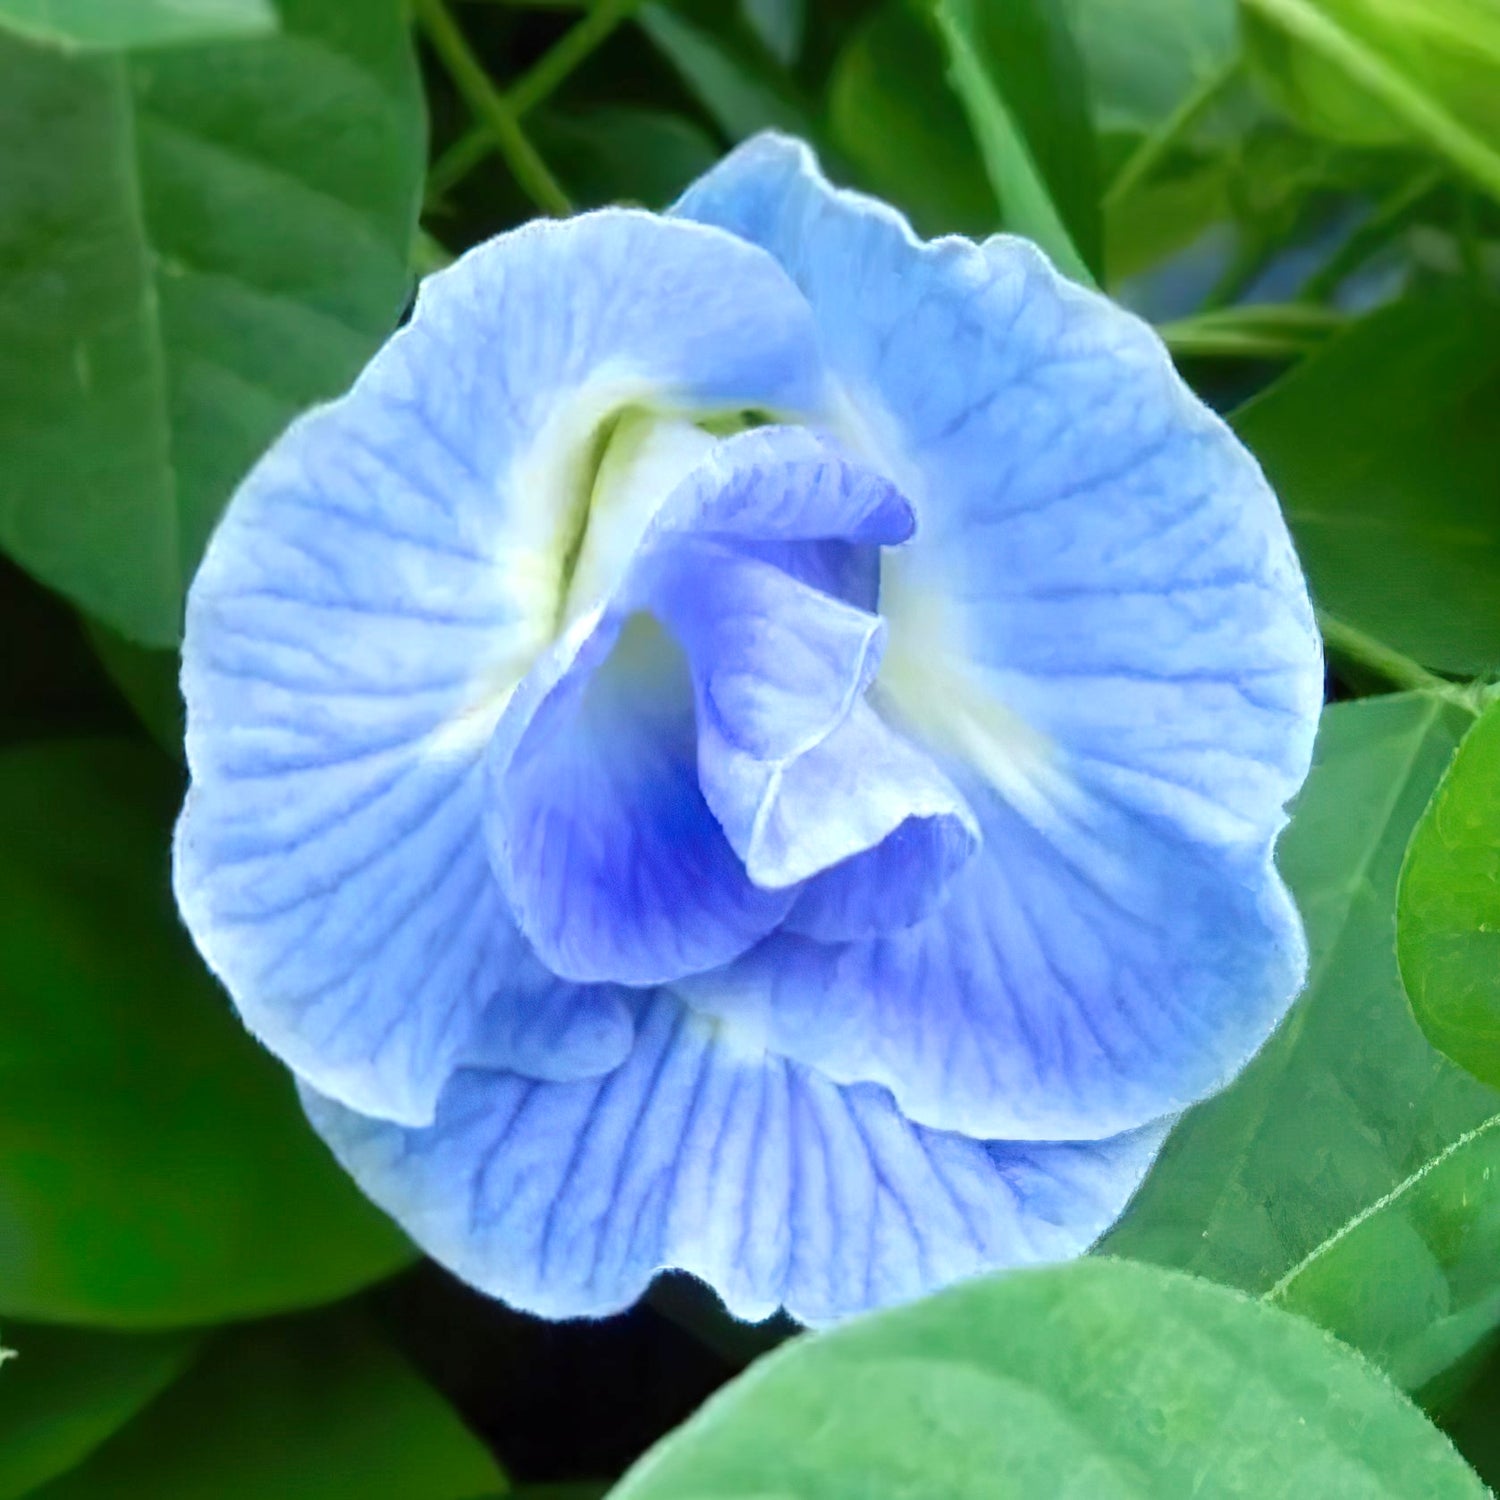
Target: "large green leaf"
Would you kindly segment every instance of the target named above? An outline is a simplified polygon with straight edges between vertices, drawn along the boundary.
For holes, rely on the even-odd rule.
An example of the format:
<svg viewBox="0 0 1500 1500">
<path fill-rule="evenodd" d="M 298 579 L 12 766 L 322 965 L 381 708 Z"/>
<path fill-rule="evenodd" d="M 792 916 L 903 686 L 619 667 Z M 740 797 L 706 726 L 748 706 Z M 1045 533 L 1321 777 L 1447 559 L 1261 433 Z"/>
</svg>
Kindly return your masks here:
<svg viewBox="0 0 1500 1500">
<path fill-rule="evenodd" d="M 178 791 L 167 762 L 147 746 L 98 741 L 38 743 L 0 754 L 0 1166 L 0 1315 L 135 1327 L 205 1322 L 312 1304 L 337 1297 L 401 1265 L 412 1253 L 395 1230 L 357 1194 L 301 1118 L 289 1077 L 243 1032 L 176 921 L 166 880 L 166 836 Z"/>
<path fill-rule="evenodd" d="M 1500 1088 L 1500 702 L 1492 703 L 1471 728 L 1413 836 L 1402 873 L 1399 891 L 1397 936 L 1400 970 L 1418 1022 L 1434 1045 L 1489 1085 Z"/>
<path fill-rule="evenodd" d="M 1310 1317 L 1362 1351 L 1405 1388 L 1418 1391 L 1485 1345 L 1500 1322 L 1500 1107 L 1496 1112 L 1421 1166 L 1392 1191 L 1342 1225 L 1270 1288 L 1267 1299 Z"/>
<path fill-rule="evenodd" d="M 807 112 L 794 95 L 786 77 L 741 44 L 687 18 L 664 3 L 644 4 L 638 17 L 642 27 L 728 138 L 738 141 L 763 129 L 780 129 L 810 138 L 814 132 Z"/>
<path fill-rule="evenodd" d="M 75 1470 L 37 1493 L 36 1500 L 293 1500 L 475 1500 L 502 1492 L 505 1481 L 486 1450 L 431 1387 L 357 1314 L 343 1310 L 313 1318 L 267 1324 L 221 1335 L 186 1378 Z"/>
<path fill-rule="evenodd" d="M 761 1361 L 642 1461 L 613 1492 L 614 1500 L 905 1500 L 909 1497 L 978 1500 L 1067 1495 L 1103 1500 L 1252 1497 L 1256 1500 L 1481 1497 L 1485 1490 L 1434 1428 L 1355 1355 L 1304 1321 L 1187 1276 L 1118 1261 L 1096 1260 L 980 1281 L 793 1343 Z"/>
<path fill-rule="evenodd" d="M 1006 228 L 1036 241 L 1065 274 L 1087 283 L 1099 274 L 1102 236 L 1094 142 L 1083 69 L 1062 8 L 1047 0 L 1008 0 L 1004 5 L 978 0 L 935 0 L 934 15 L 949 58 L 951 83 L 965 109 Z"/>
<path fill-rule="evenodd" d="M 1237 55 L 1236 0 L 1134 0 L 1128 5 L 1116 0 L 1073 0 L 1074 29 L 1086 67 L 1094 116 L 1102 130 L 1141 133 L 1156 129 L 1193 92 L 1221 74 Z"/>
<path fill-rule="evenodd" d="M 1307 920 L 1313 962 L 1307 992 L 1260 1055 L 1226 1092 L 1190 1112 L 1176 1129 L 1126 1217 L 1103 1242 L 1103 1250 L 1182 1268 L 1257 1294 L 1274 1293 L 1353 1340 L 1409 1385 L 1418 1386 L 1470 1347 L 1499 1316 L 1500 1255 L 1476 1253 L 1496 1234 L 1494 1189 L 1476 1195 L 1468 1158 L 1453 1153 L 1500 1116 L 1500 1096 L 1477 1083 L 1427 1045 L 1403 999 L 1393 951 L 1396 879 L 1408 837 L 1461 735 L 1467 715 L 1432 696 L 1404 695 L 1336 706 L 1325 712 L 1314 769 L 1281 848 L 1282 864 Z M 1365 1281 L 1351 1290 L 1313 1264 L 1326 1259 L 1327 1267 L 1359 1265 Z M 1475 1153 L 1489 1152 L 1493 1136 L 1481 1133 Z"/>
<path fill-rule="evenodd" d="M 0 544 L 30 570 L 123 633 L 149 645 L 176 642 L 184 583 L 230 489 L 295 411 L 342 388 L 395 320 L 406 294 L 408 257 L 422 167 L 422 109 L 400 0 L 280 0 L 281 34 L 259 40 L 81 59 L 0 36 L 0 155 L 6 163 L 0 222 Z"/>
<path fill-rule="evenodd" d="M 1241 0 L 1262 35 L 1267 27 L 1284 39 L 1278 48 L 1258 43 L 1253 53 L 1275 94 L 1305 125 L 1343 139 L 1372 144 L 1404 135 L 1425 143 L 1500 198 L 1500 92 L 1495 82 L 1500 62 L 1500 11 L 1491 0 Z"/>
<path fill-rule="evenodd" d="M 996 200 L 961 106 L 947 82 L 945 54 L 937 36 L 912 0 L 884 0 L 841 50 L 829 86 L 830 125 L 835 141 L 871 191 L 901 207 L 921 233 L 930 236 L 955 232 L 981 237 L 1001 227 Z"/>
<path fill-rule="evenodd" d="M 1500 305 L 1456 295 L 1405 300 L 1366 318 L 1240 410 L 1234 424 L 1267 470 L 1288 514 L 1316 599 L 1329 612 L 1435 668 L 1475 674 L 1500 667 L 1500 427 Z"/>
<path fill-rule="evenodd" d="M 572 200 L 582 208 L 631 201 L 660 210 L 675 200 L 692 181 L 712 167 L 720 151 L 702 128 L 681 116 L 654 110 L 625 107 L 609 107 L 586 111 L 548 112 L 529 122 L 539 150 L 565 184 Z"/>
<path fill-rule="evenodd" d="M 103 49 L 157 45 L 261 34 L 276 29 L 276 14 L 270 0 L 0 0 L 0 28 L 8 28 L 28 38 L 67 48 Z"/>
<path fill-rule="evenodd" d="M 3 1335 L 14 1356 L 0 1366 L 0 1500 L 14 1500 L 72 1468 L 141 1410 L 183 1372 L 200 1341 L 187 1334 L 127 1335 L 8 1323 Z"/>
</svg>

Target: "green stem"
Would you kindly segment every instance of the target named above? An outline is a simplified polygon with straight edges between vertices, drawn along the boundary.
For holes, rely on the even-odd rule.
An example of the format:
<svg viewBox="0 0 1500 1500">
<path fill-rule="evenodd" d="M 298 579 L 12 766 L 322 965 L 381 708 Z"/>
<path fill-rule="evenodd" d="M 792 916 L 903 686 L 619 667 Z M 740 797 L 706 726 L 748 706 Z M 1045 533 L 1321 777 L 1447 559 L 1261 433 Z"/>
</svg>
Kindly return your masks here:
<svg viewBox="0 0 1500 1500">
<path fill-rule="evenodd" d="M 1265 304 L 1212 310 L 1161 325 L 1157 331 L 1174 355 L 1203 357 L 1280 359 L 1297 357 L 1311 351 L 1345 326 L 1348 320 L 1338 312 L 1304 304 Z"/>
<path fill-rule="evenodd" d="M 429 171 L 425 197 L 429 209 L 438 204 L 496 149 L 497 143 L 488 127 L 482 123 L 473 125 L 444 150 L 437 158 Z"/>
<path fill-rule="evenodd" d="M 1201 117 L 1224 93 L 1239 73 L 1239 61 L 1237 57 L 1203 79 L 1152 134 L 1145 138 L 1120 169 L 1103 196 L 1102 205 L 1106 212 L 1114 209 L 1140 187 Z"/>
<path fill-rule="evenodd" d="M 1379 205 L 1366 223 L 1360 226 L 1321 269 L 1309 276 L 1298 294 L 1301 300 L 1321 301 L 1333 293 L 1344 280 L 1387 243 L 1445 178 L 1444 169 L 1433 167 L 1415 176 Z"/>
<path fill-rule="evenodd" d="M 1319 610 L 1318 620 L 1328 652 L 1367 669 L 1392 685 L 1401 689 L 1440 692 L 1446 697 L 1454 695 L 1456 685 L 1422 667 L 1418 662 L 1353 626 Z"/>
<path fill-rule="evenodd" d="M 641 0 L 598 0 L 587 13 L 575 24 L 525 73 L 514 82 L 505 97 L 516 117 L 523 116 L 542 102 L 639 7 Z"/>
<path fill-rule="evenodd" d="M 509 103 L 492 82 L 449 13 L 443 0 L 415 0 L 415 9 L 427 37 L 477 120 L 486 126 L 520 186 L 544 212 L 564 217 L 573 211 L 571 201 L 523 131 Z"/>
<path fill-rule="evenodd" d="M 1500 198 L 1500 155 L 1479 135 L 1397 67 L 1309 0 L 1244 0 L 1247 5 L 1275 25 L 1321 55 L 1404 119 L 1413 130 L 1494 196 Z"/>
</svg>

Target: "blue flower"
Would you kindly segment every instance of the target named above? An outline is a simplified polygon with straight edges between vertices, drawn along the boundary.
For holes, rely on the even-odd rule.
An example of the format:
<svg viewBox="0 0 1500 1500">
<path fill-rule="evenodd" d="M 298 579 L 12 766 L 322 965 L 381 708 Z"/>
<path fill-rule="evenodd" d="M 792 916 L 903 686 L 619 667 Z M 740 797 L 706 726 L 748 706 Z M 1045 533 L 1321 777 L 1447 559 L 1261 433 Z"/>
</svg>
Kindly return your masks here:
<svg viewBox="0 0 1500 1500">
<path fill-rule="evenodd" d="M 828 186 L 797 142 L 761 136 L 709 172 L 666 217 L 619 209 L 530 225 L 485 244 L 424 284 L 414 313 L 342 399 L 294 423 L 234 497 L 190 592 L 183 672 L 192 781 L 176 844 L 176 893 L 191 931 L 251 1030 L 296 1072 L 309 1116 L 353 1177 L 435 1257 L 478 1288 L 547 1316 L 597 1315 L 630 1304 L 662 1266 L 708 1280 L 736 1314 L 826 1321 L 984 1270 L 1079 1254 L 1120 1214 L 1175 1115 L 1229 1080 L 1278 1022 L 1305 975 L 1302 927 L 1271 858 L 1287 802 L 1306 774 L 1322 687 L 1319 646 L 1302 579 L 1275 502 L 1252 458 L 1182 384 L 1152 332 L 1012 238 L 921 244 L 892 209 Z"/>
</svg>

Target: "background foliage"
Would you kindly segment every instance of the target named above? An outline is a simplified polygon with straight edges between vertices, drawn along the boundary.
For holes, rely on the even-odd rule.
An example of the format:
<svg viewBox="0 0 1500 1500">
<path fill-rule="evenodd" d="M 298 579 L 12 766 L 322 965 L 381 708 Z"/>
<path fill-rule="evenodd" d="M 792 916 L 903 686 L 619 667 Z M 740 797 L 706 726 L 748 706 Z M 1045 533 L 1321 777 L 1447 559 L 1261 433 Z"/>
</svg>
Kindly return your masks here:
<svg viewBox="0 0 1500 1500">
<path fill-rule="evenodd" d="M 506 1491 L 561 1500 L 595 1496 L 746 1364 L 753 1367 L 623 1480 L 629 1500 L 764 1494 L 1468 1496 L 1500 1481 L 1500 712 L 1500 311 L 1500 4 L 1489 0 L 411 0 L 0 0 L 0 759 L 0 1334 L 0 1498 L 477 1500 Z M 1329 649 L 1331 707 L 1280 858 L 1310 924 L 1312 981 L 1283 1027 L 1238 1083 L 1184 1119 L 1125 1219 L 1078 1265 L 979 1283 L 761 1356 L 790 1330 L 730 1325 L 699 1288 L 667 1279 L 636 1312 L 599 1324 L 548 1327 L 476 1298 L 427 1265 L 348 1185 L 301 1122 L 287 1078 L 242 1032 L 175 921 L 164 873 L 182 774 L 174 656 L 185 582 L 236 479 L 296 410 L 340 390 L 401 316 L 416 275 L 524 218 L 622 200 L 661 207 L 733 142 L 770 125 L 810 138 L 835 176 L 898 202 L 924 233 L 1017 231 L 1154 322 L 1198 392 L 1228 415 L 1275 482 L 1310 577 Z"/>
</svg>

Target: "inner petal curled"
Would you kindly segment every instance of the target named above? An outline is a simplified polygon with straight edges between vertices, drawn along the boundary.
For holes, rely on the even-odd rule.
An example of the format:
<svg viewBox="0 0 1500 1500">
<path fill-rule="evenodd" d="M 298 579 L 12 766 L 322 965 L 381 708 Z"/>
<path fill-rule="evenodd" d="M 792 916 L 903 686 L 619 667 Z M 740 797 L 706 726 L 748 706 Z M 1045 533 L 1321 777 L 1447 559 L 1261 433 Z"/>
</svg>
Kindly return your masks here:
<svg viewBox="0 0 1500 1500">
<path fill-rule="evenodd" d="M 955 788 L 932 762 L 885 723 L 865 699 L 880 660 L 885 626 L 872 609 L 880 543 L 901 543 L 912 533 L 911 511 L 893 487 L 809 431 L 771 427 L 720 439 L 656 507 L 629 562 L 611 561 L 621 579 L 608 599 L 576 620 L 526 678 L 503 716 L 487 755 L 486 829 L 491 861 L 519 928 L 552 972 L 576 981 L 653 985 L 714 969 L 738 957 L 800 908 L 802 924 L 878 929 L 917 920 L 978 842 L 977 827 Z"/>
</svg>

